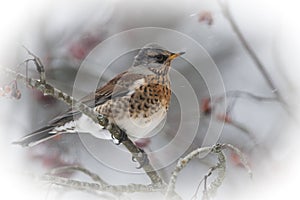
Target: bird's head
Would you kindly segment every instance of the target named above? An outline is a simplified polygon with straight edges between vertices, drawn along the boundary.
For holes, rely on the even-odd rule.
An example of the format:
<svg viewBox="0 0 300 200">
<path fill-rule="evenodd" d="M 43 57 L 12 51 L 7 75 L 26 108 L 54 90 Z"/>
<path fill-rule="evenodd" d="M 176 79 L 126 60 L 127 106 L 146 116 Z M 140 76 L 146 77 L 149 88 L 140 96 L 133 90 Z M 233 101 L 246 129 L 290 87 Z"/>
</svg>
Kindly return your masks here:
<svg viewBox="0 0 300 200">
<path fill-rule="evenodd" d="M 167 69 L 170 65 L 172 60 L 181 55 L 185 53 L 184 52 L 176 53 L 171 52 L 160 46 L 156 44 L 151 44 L 146 45 L 141 49 L 137 55 L 134 60 L 133 66 L 137 66 L 142 65 L 147 67 L 156 68 L 163 68 L 167 67 Z"/>
</svg>

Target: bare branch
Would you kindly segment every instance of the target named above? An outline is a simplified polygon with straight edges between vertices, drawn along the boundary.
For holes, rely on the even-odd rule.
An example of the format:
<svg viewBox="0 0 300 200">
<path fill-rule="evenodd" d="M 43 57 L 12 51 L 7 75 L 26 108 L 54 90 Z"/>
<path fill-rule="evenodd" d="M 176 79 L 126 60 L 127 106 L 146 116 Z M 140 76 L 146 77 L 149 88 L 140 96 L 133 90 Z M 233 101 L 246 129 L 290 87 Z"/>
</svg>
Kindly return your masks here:
<svg viewBox="0 0 300 200">
<path fill-rule="evenodd" d="M 165 195 L 167 199 L 172 199 L 174 195 L 175 187 L 176 182 L 179 174 L 187 165 L 190 161 L 194 159 L 199 157 L 200 154 L 205 154 L 204 158 L 210 151 L 211 151 L 212 147 L 202 147 L 204 148 L 199 148 L 191 152 L 186 156 L 183 158 L 179 159 L 179 160 L 174 171 L 172 173 L 168 186 L 166 193 L 166 195 Z"/>
<path fill-rule="evenodd" d="M 65 166 L 61 167 L 55 168 L 50 171 L 50 174 L 57 174 L 72 171 L 79 171 L 87 175 L 92 178 L 93 181 L 97 182 L 103 186 L 108 185 L 108 183 L 106 182 L 96 174 L 82 167 L 78 166 Z"/>
<path fill-rule="evenodd" d="M 260 96 L 247 91 L 235 90 L 232 90 L 228 91 L 223 94 L 219 95 L 214 98 L 214 102 L 211 103 L 214 104 L 218 103 L 222 101 L 224 101 L 225 98 L 233 98 L 234 100 L 234 104 L 237 99 L 242 98 L 252 99 L 256 101 L 265 102 L 278 102 L 278 99 L 274 97 L 272 97 Z M 234 105 L 235 104 L 231 105 L 229 109 L 226 110 L 232 109 L 232 108 Z"/>
<path fill-rule="evenodd" d="M 218 155 L 218 162 L 216 166 L 211 168 L 210 168 L 209 172 L 205 178 L 206 181 L 207 177 L 211 175 L 213 171 L 218 170 L 218 172 L 217 176 L 214 181 L 213 180 L 206 189 L 206 183 L 204 192 L 203 197 L 208 197 L 208 199 L 213 196 L 217 193 L 217 190 L 221 185 L 222 184 L 225 177 L 226 167 L 226 159 L 224 154 L 221 149 L 214 152 L 215 153 Z"/>
<path fill-rule="evenodd" d="M 197 198 L 197 194 L 200 186 L 203 181 L 204 183 L 204 188 L 203 195 L 202 199 L 207 200 L 216 194 L 217 190 L 221 185 L 225 177 L 226 165 L 226 159 L 223 150 L 228 149 L 235 151 L 240 157 L 242 163 L 243 163 L 249 174 L 253 175 L 252 174 L 251 170 L 246 160 L 241 151 L 232 145 L 228 144 L 217 144 L 212 147 L 207 147 L 199 148 L 191 152 L 186 156 L 178 161 L 175 169 L 172 173 L 168 187 L 165 195 L 167 199 L 173 199 L 174 197 L 175 185 L 179 174 L 188 164 L 192 160 L 196 158 L 202 158 L 206 157 L 210 153 L 217 154 L 218 158 L 218 163 L 214 166 L 210 168 L 208 172 L 200 182 L 197 189 L 195 195 L 191 198 L 193 199 Z M 210 175 L 211 177 L 212 171 L 218 170 L 217 177 L 207 187 L 207 180 Z"/>
<path fill-rule="evenodd" d="M 267 83 L 278 100 L 283 106 L 286 111 L 291 115 L 291 113 L 290 108 L 289 108 L 287 103 L 278 89 L 275 84 L 271 77 L 267 71 L 265 66 L 262 63 L 254 51 L 250 46 L 241 32 L 233 18 L 230 11 L 229 12 L 227 1 L 225 0 L 217 0 L 222 10 L 223 14 L 228 21 L 231 27 L 236 34 L 242 45 L 249 55 L 259 70 L 261 72 Z"/>
<path fill-rule="evenodd" d="M 69 188 L 71 189 L 80 190 L 91 192 L 108 192 L 114 194 L 126 193 L 145 192 L 161 192 L 165 189 L 159 184 L 153 184 L 147 185 L 139 184 L 117 185 L 102 185 L 98 183 L 93 183 L 81 181 L 74 180 L 67 178 L 60 177 L 47 174 L 40 177 L 40 180 L 45 181 L 49 183 Z"/>
<path fill-rule="evenodd" d="M 279 100 L 273 97 L 266 97 L 257 95 L 246 91 L 234 90 L 229 90 L 231 91 L 227 91 L 226 94 L 227 97 L 238 98 L 249 98 L 253 99 L 257 101 L 266 101 L 275 102 Z"/>
</svg>

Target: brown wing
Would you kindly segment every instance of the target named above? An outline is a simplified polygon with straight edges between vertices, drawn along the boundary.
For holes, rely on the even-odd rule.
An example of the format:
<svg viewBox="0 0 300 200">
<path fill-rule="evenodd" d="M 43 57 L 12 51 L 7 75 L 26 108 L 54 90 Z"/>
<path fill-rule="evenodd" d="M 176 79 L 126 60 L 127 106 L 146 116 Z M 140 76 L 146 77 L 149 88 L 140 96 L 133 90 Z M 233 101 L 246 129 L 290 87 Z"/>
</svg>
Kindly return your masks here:
<svg viewBox="0 0 300 200">
<path fill-rule="evenodd" d="M 103 86 L 100 88 L 96 90 L 96 92 L 89 95 L 81 99 L 81 102 L 91 107 L 97 106 L 102 104 L 108 100 L 112 98 L 118 97 L 126 95 L 129 91 L 129 89 L 130 85 L 134 83 L 136 81 L 144 77 L 144 75 L 138 74 L 131 74 L 127 72 L 123 72 L 115 77 Z"/>
<path fill-rule="evenodd" d="M 111 80 L 103 86 L 101 88 L 97 89 L 95 93 L 92 93 L 82 98 L 80 101 L 85 104 L 91 107 L 94 107 L 102 104 L 108 100 L 112 98 L 118 97 L 126 95 L 129 91 L 129 86 L 135 82 L 136 81 L 144 77 L 144 75 L 138 74 L 131 74 L 126 71 L 118 75 Z M 77 110 L 69 109 L 68 111 L 56 117 L 52 120 L 50 122 L 51 125 L 60 125 L 65 124 L 65 123 L 81 116 L 81 112 Z"/>
<path fill-rule="evenodd" d="M 115 87 L 120 79 L 123 78 L 121 77 L 127 73 L 128 72 L 123 72 L 115 77 L 103 86 L 99 88 L 94 92 L 86 96 L 81 99 L 81 102 L 89 106 L 95 106 L 92 104 L 98 104 L 98 105 L 102 103 L 110 97 L 112 93 L 115 89 Z M 99 102 L 100 100 L 101 102 L 101 103 Z"/>
</svg>

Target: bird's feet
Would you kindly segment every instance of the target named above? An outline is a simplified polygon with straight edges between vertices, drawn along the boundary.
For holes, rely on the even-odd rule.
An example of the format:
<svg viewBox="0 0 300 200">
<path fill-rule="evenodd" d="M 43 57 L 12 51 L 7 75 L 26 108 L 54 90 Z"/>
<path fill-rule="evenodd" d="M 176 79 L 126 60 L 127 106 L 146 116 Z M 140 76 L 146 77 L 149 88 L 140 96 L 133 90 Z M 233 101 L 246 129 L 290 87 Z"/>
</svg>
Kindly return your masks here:
<svg viewBox="0 0 300 200">
<path fill-rule="evenodd" d="M 117 138 L 112 134 L 111 136 L 113 140 L 114 144 L 119 145 L 123 142 L 129 139 L 128 138 L 128 137 L 126 133 L 124 132 L 126 131 L 120 130 L 118 133 Z"/>
<path fill-rule="evenodd" d="M 140 152 L 135 154 L 135 155 L 132 156 L 132 161 L 135 162 L 139 161 L 140 164 L 141 165 L 136 168 L 139 169 L 143 167 L 143 166 L 148 164 L 149 162 L 148 156 L 147 155 L 144 150 L 139 148 Z"/>
</svg>

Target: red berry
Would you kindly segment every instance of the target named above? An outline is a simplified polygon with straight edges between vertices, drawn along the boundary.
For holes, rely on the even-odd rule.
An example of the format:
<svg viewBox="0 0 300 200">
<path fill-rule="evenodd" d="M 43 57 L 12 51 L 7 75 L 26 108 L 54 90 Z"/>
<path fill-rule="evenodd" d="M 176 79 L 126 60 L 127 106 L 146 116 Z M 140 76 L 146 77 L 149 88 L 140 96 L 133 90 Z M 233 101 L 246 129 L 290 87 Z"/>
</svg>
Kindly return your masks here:
<svg viewBox="0 0 300 200">
<path fill-rule="evenodd" d="M 4 91 L 6 95 L 7 94 L 11 92 L 11 87 L 7 85 L 4 87 Z"/>
<path fill-rule="evenodd" d="M 20 99 L 21 97 L 22 96 L 20 91 L 18 90 L 17 90 L 14 96 L 15 99 Z"/>
<path fill-rule="evenodd" d="M 201 112 L 202 112 L 207 115 L 208 114 L 212 113 L 211 112 L 211 105 L 210 98 L 204 98 L 203 100 L 202 98 L 201 105 Z"/>
<path fill-rule="evenodd" d="M 226 114 L 219 114 L 218 116 L 217 114 L 217 119 L 221 121 L 224 121 L 226 123 L 232 123 L 232 120 L 230 116 Z"/>
</svg>

